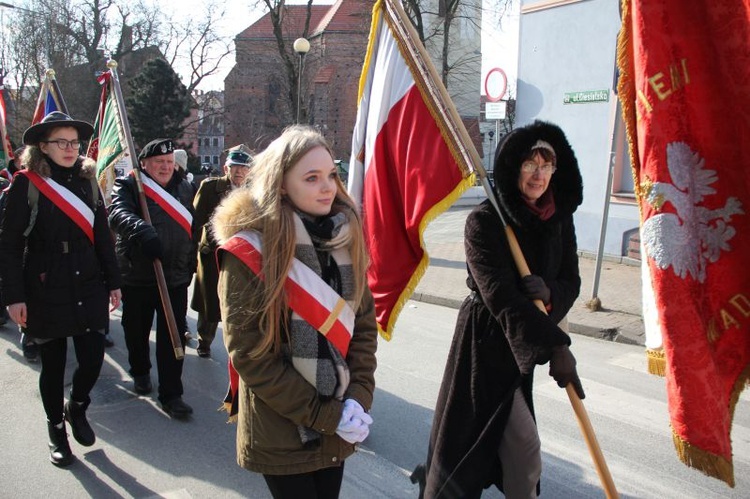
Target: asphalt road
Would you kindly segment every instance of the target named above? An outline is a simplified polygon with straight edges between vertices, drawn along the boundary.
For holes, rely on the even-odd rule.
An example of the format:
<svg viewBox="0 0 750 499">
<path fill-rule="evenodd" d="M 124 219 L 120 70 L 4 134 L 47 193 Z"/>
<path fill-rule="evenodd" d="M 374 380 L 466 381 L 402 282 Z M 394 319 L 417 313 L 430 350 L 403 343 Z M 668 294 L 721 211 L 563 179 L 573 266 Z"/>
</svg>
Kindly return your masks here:
<svg viewBox="0 0 750 499">
<path fill-rule="evenodd" d="M 0 391 L 2 395 L 0 435 L 0 498 L 159 497 L 176 498 L 269 497 L 261 477 L 238 468 L 235 462 L 234 427 L 226 424 L 225 414 L 217 411 L 226 388 L 226 354 L 221 343 L 215 343 L 211 360 L 198 358 L 193 347 L 188 349 L 184 373 L 185 399 L 196 411 L 189 422 L 172 421 L 159 409 L 153 396 L 141 397 L 133 393 L 119 318 L 113 315 L 114 348 L 108 350 L 104 369 L 94 392 L 89 415 L 97 435 L 97 444 L 85 449 L 72 440 L 72 448 L 78 459 L 69 469 L 57 469 L 48 462 L 45 421 L 37 387 L 39 365 L 26 364 L 17 343 L 18 333 L 8 325 L 0 330 Z M 585 404 L 621 498 L 737 498 L 750 496 L 750 405 L 745 395 L 737 405 L 733 432 L 736 484 L 735 490 L 679 463 L 674 452 L 667 415 L 664 380 L 647 374 L 642 347 L 625 345 L 575 335 L 573 348 L 587 394 Z M 424 459 L 433 412 L 457 310 L 418 302 L 410 302 L 401 315 L 391 342 L 380 341 L 373 431 L 360 452 L 347 461 L 341 498 L 417 498 L 417 489 L 407 479 L 412 468 Z M 544 366 L 537 369 L 535 401 L 543 448 L 542 497 L 556 498 L 604 497 L 565 393 L 548 377 Z M 69 350 L 68 379 L 74 364 L 71 346 Z M 483 497 L 503 497 L 492 490 Z M 195 329 L 195 315 L 190 316 L 191 330 Z"/>
</svg>

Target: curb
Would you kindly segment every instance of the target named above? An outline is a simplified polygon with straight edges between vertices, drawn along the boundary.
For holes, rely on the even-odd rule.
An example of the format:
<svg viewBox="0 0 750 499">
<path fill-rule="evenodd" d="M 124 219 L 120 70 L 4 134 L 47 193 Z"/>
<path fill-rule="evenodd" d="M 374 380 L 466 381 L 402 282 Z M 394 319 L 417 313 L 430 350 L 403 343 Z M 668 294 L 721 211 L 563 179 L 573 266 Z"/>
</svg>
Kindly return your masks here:
<svg viewBox="0 0 750 499">
<path fill-rule="evenodd" d="M 640 345 L 640 343 L 620 333 L 618 328 L 602 328 L 571 322 L 568 323 L 569 332 L 602 340 L 631 345 Z"/>
<path fill-rule="evenodd" d="M 568 322 L 568 332 L 580 335 L 617 343 L 632 345 L 643 345 L 639 342 L 620 333 L 618 328 L 603 328 L 572 322 Z M 410 299 L 416 301 L 455 309 L 459 309 L 464 300 L 457 299 L 438 296 L 427 293 L 414 292 Z"/>
<path fill-rule="evenodd" d="M 410 299 L 412 300 L 455 309 L 459 309 L 464 300 L 462 299 L 450 298 L 438 296 L 427 293 L 414 292 Z"/>
</svg>

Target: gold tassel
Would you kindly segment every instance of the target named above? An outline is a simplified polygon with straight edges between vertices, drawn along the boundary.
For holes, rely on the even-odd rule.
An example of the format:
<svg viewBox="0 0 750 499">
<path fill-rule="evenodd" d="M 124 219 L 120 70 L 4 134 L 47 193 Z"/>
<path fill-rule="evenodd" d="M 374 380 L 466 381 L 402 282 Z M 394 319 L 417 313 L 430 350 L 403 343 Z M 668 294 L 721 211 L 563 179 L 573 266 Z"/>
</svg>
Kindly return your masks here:
<svg viewBox="0 0 750 499">
<path fill-rule="evenodd" d="M 666 358 L 663 349 L 656 350 L 652 349 L 646 349 L 647 363 L 647 367 L 648 373 L 662 377 L 666 376 Z"/>
<path fill-rule="evenodd" d="M 225 402 L 220 405 L 217 409 L 217 412 L 226 412 L 227 414 L 231 414 L 232 404 Z M 227 424 L 237 423 L 238 419 L 238 414 L 233 415 L 228 416 Z"/>
</svg>

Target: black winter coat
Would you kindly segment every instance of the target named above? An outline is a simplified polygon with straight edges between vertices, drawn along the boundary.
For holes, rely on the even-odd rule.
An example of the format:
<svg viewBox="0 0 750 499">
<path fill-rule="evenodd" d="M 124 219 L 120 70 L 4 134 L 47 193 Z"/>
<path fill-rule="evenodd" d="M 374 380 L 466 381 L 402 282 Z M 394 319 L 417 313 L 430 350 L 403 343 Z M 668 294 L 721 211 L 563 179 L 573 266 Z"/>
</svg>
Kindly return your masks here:
<svg viewBox="0 0 750 499">
<path fill-rule="evenodd" d="M 141 246 L 144 242 L 155 237 L 159 238 L 163 251 L 162 264 L 168 288 L 189 284 L 196 269 L 196 254 L 197 242 L 195 224 L 191 227 L 191 235 L 153 200 L 147 197 L 147 205 L 152 225 L 147 224 L 141 215 L 136 182 L 132 174 L 115 181 L 109 218 L 110 227 L 117 233 L 116 250 L 124 284 L 132 286 L 156 286 L 153 262 L 142 253 Z M 193 214 L 193 188 L 188 181 L 175 174 L 164 189 Z M 142 170 L 141 175 L 149 175 Z"/>
<path fill-rule="evenodd" d="M 468 272 L 467 285 L 472 292 L 461 306 L 435 412 L 428 453 L 424 498 L 461 498 L 477 486 L 503 485 L 498 450 L 515 389 L 521 387 L 533 415 L 532 388 L 534 366 L 548 362 L 555 346 L 570 344 L 570 338 L 557 325 L 573 304 L 580 291 L 577 246 L 572 214 L 581 201 L 582 185 L 575 157 L 562 132 L 556 126 L 538 122 L 511 134 L 501 146 L 495 163 L 496 189 L 504 217 L 513 229 L 532 273 L 542 277 L 551 291 L 551 311 L 549 316 L 541 312 L 521 292 L 519 275 L 512 258 L 501 220 L 489 201 L 482 202 L 467 218 L 465 230 L 465 247 Z M 524 204 L 517 186 L 522 157 L 539 138 L 551 143 L 557 152 L 557 170 L 549 184 L 555 196 L 556 212 L 544 222 Z"/>
<path fill-rule="evenodd" d="M 59 208 L 40 192 L 37 201 L 38 212 L 33 228 L 26 239 L 23 234 L 29 225 L 31 210 L 28 199 L 29 181 L 25 175 L 14 175 L 0 223 L 0 269 L 4 304 L 27 303 L 27 335 L 42 339 L 66 337 L 104 329 L 109 321 L 109 291 L 121 288 L 121 279 L 115 256 L 113 240 L 107 224 L 107 216 L 101 194 L 95 208 L 93 202 L 91 178 L 95 175 L 95 166 L 88 161 L 84 168 L 80 160 L 72 168 L 65 168 L 49 163 L 50 178 L 71 191 L 95 212 L 93 244 L 79 227 Z"/>
</svg>

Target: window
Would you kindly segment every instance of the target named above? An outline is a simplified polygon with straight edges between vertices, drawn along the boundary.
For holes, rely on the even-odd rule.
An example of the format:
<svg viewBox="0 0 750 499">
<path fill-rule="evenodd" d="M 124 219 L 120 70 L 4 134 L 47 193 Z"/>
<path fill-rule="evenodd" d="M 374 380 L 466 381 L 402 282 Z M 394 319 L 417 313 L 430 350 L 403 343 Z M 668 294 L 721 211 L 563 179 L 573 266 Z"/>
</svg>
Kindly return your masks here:
<svg viewBox="0 0 750 499">
<path fill-rule="evenodd" d="M 218 137 L 214 137 L 213 140 L 213 147 L 219 147 L 219 141 Z"/>
<path fill-rule="evenodd" d="M 204 156 L 204 163 L 210 163 L 210 159 L 211 160 L 210 156 Z"/>
<path fill-rule="evenodd" d="M 203 143 L 204 147 L 209 147 L 210 143 L 210 139 L 208 138 L 204 138 Z"/>
<path fill-rule="evenodd" d="M 213 155 L 213 164 L 217 165 L 219 161 L 219 157 L 215 155 L 214 157 Z"/>
<path fill-rule="evenodd" d="M 612 195 L 617 197 L 624 201 L 629 200 L 635 201 L 633 172 L 630 157 L 625 125 L 622 118 L 622 113 L 620 104 L 618 99 L 616 113 L 614 134 L 612 148 L 615 153 L 614 162 L 614 169 L 612 181 Z"/>
</svg>

